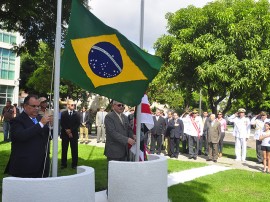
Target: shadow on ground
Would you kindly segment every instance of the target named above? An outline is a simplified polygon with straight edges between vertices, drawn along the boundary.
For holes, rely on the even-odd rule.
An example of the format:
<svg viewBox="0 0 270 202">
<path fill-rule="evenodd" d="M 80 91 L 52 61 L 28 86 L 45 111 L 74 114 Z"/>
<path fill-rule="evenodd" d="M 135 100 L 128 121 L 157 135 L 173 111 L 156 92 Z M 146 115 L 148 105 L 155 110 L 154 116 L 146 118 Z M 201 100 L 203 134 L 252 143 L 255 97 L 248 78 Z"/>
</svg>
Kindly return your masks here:
<svg viewBox="0 0 270 202">
<path fill-rule="evenodd" d="M 202 197 L 202 193 L 207 193 L 209 189 L 209 185 L 205 183 L 195 182 L 191 182 L 187 183 L 184 183 L 172 186 L 168 189 L 168 198 L 169 198 L 171 202 L 184 201 L 197 201 L 204 202 L 208 200 L 203 196 Z M 179 189 L 181 189 L 181 195 L 179 195 Z"/>
</svg>

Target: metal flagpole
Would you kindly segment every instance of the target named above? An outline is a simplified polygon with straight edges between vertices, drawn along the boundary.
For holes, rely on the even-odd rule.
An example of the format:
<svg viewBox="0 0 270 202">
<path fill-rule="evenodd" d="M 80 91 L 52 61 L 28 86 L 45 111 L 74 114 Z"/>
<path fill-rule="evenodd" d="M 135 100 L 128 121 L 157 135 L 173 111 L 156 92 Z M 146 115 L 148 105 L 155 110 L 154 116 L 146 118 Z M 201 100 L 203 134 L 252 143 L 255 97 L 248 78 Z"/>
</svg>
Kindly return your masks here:
<svg viewBox="0 0 270 202">
<path fill-rule="evenodd" d="M 135 161 L 139 161 L 140 149 L 140 143 L 141 125 L 141 103 L 137 106 L 136 123 L 136 152 Z M 140 48 L 143 48 L 143 43 L 144 21 L 144 0 L 141 0 L 141 13 L 140 30 Z"/>
<path fill-rule="evenodd" d="M 55 49 L 55 65 L 54 86 L 54 111 L 53 132 L 53 146 L 52 167 L 52 177 L 57 177 L 58 157 L 58 141 L 59 117 L 58 119 L 59 113 L 59 96 L 60 76 L 60 62 L 61 42 L 61 20 L 62 4 L 62 0 L 58 0 L 57 5 L 57 21 L 56 28 Z"/>
</svg>

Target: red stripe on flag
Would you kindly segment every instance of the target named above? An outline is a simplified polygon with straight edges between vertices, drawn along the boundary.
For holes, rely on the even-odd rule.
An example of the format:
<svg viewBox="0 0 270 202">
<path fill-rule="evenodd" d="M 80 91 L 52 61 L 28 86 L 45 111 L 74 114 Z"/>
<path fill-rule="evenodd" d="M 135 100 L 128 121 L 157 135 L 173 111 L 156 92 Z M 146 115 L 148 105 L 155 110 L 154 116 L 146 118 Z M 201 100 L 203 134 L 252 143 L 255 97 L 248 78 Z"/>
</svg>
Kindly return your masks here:
<svg viewBox="0 0 270 202">
<path fill-rule="evenodd" d="M 142 103 L 141 106 L 141 111 L 142 113 L 146 113 L 151 114 L 151 112 L 149 104 Z"/>
</svg>

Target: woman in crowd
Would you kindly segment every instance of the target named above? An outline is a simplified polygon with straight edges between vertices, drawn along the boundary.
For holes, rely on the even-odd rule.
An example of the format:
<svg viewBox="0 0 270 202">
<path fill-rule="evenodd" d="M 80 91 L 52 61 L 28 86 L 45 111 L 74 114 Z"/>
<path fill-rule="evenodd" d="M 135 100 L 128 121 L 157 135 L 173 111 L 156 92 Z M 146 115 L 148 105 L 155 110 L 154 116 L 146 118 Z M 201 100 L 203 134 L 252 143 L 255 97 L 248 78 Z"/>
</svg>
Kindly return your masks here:
<svg viewBox="0 0 270 202">
<path fill-rule="evenodd" d="M 268 122 L 266 122 L 265 125 L 265 131 L 261 133 L 259 140 L 262 141 L 261 148 L 263 152 L 263 162 L 264 168 L 263 172 L 267 172 L 270 173 L 270 123 Z M 267 164 L 268 166 L 268 171 L 267 168 Z"/>
</svg>

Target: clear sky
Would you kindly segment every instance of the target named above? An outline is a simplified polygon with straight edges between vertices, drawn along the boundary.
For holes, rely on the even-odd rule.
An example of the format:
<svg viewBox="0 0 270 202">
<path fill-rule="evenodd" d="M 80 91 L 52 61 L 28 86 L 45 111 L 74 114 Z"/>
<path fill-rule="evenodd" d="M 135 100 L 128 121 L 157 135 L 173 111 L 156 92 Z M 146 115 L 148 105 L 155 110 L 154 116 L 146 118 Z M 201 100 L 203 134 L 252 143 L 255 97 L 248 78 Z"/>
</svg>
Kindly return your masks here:
<svg viewBox="0 0 270 202">
<path fill-rule="evenodd" d="M 90 0 L 89 4 L 91 8 L 91 12 L 95 15 L 107 25 L 116 29 L 124 35 L 130 40 L 139 46 L 140 36 L 140 20 L 141 0 Z M 197 7 L 201 7 L 214 0 L 144 0 L 144 29 L 143 44 L 143 48 L 147 50 L 151 53 L 153 53 L 153 45 L 156 40 L 161 36 L 166 33 L 166 28 L 167 22 L 165 18 L 165 14 L 169 12 L 174 12 L 189 5 L 193 5 Z"/>
</svg>

